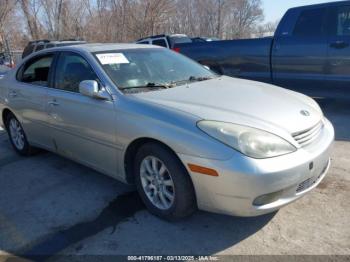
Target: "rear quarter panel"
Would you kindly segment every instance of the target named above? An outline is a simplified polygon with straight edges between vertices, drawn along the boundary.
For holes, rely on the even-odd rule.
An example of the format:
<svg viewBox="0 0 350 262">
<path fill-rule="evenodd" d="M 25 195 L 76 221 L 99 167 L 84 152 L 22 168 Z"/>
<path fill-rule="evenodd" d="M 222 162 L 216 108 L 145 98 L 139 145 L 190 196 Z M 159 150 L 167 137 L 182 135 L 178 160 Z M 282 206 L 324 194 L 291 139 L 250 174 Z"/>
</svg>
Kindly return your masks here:
<svg viewBox="0 0 350 262">
<path fill-rule="evenodd" d="M 3 110 L 4 110 L 6 105 L 6 101 L 7 87 L 9 83 L 8 84 L 9 79 L 8 81 L 9 74 L 8 74 L 1 79 L 0 80 L 0 125 L 3 129 L 4 127 L 4 123 L 2 118 Z"/>
</svg>

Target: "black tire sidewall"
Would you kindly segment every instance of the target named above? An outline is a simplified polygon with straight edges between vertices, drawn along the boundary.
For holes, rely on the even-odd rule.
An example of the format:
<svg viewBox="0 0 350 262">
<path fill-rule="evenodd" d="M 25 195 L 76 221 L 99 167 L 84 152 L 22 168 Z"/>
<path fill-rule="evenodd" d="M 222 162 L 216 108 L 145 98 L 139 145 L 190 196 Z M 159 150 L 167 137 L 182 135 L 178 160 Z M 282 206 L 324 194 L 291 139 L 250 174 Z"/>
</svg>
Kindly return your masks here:
<svg viewBox="0 0 350 262">
<path fill-rule="evenodd" d="M 134 176 L 137 189 L 144 203 L 151 213 L 166 220 L 173 221 L 190 215 L 197 209 L 195 195 L 191 179 L 187 171 L 184 167 L 181 162 L 170 150 L 163 146 L 156 143 L 148 143 L 141 147 L 136 156 L 134 168 Z M 140 170 L 141 162 L 148 156 L 153 156 L 161 160 L 168 170 L 174 183 L 175 193 L 175 199 L 173 204 L 168 210 L 162 210 L 153 205 L 151 201 L 148 198 L 142 186 L 140 174 Z"/>
</svg>

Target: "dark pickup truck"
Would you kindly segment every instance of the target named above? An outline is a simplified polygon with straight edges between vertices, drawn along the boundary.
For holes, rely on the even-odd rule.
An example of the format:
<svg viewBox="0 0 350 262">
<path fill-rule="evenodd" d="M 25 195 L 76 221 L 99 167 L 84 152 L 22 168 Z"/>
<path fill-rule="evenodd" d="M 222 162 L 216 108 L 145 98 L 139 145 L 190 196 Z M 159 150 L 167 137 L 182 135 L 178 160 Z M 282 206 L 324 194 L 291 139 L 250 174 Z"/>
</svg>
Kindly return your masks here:
<svg viewBox="0 0 350 262">
<path fill-rule="evenodd" d="M 306 88 L 315 88 L 319 90 L 325 90 L 330 89 L 344 91 L 350 87 L 350 0 L 295 8 L 287 10 L 276 31 L 274 37 L 257 39 L 241 40 L 233 40 L 179 44 L 173 49 L 209 67 L 220 74 L 272 83 L 280 86 L 302 91 Z"/>
</svg>

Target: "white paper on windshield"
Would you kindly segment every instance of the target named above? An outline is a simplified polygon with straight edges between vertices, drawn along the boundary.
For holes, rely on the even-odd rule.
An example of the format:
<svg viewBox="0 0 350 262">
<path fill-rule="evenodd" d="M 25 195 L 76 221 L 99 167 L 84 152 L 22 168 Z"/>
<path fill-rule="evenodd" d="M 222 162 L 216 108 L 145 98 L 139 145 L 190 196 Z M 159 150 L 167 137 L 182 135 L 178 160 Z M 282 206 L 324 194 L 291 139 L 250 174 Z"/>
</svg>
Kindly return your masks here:
<svg viewBox="0 0 350 262">
<path fill-rule="evenodd" d="M 103 65 L 110 64 L 127 64 L 129 63 L 128 59 L 123 55 L 125 54 L 119 53 L 107 53 L 103 54 L 98 54 L 96 55 L 99 60 Z"/>
</svg>

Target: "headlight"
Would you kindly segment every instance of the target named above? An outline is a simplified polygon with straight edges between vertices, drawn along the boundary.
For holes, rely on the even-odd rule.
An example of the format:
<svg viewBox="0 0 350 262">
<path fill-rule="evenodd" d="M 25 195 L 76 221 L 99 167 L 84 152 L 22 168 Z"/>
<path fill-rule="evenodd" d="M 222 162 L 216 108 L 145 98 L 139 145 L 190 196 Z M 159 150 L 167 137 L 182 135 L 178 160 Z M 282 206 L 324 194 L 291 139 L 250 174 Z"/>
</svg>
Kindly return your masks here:
<svg viewBox="0 0 350 262">
<path fill-rule="evenodd" d="M 199 128 L 210 136 L 233 148 L 250 157 L 260 159 L 274 157 L 294 152 L 296 148 L 284 139 L 280 137 L 265 131 L 245 126 L 230 123 L 211 121 L 201 121 L 196 124 Z"/>
</svg>

